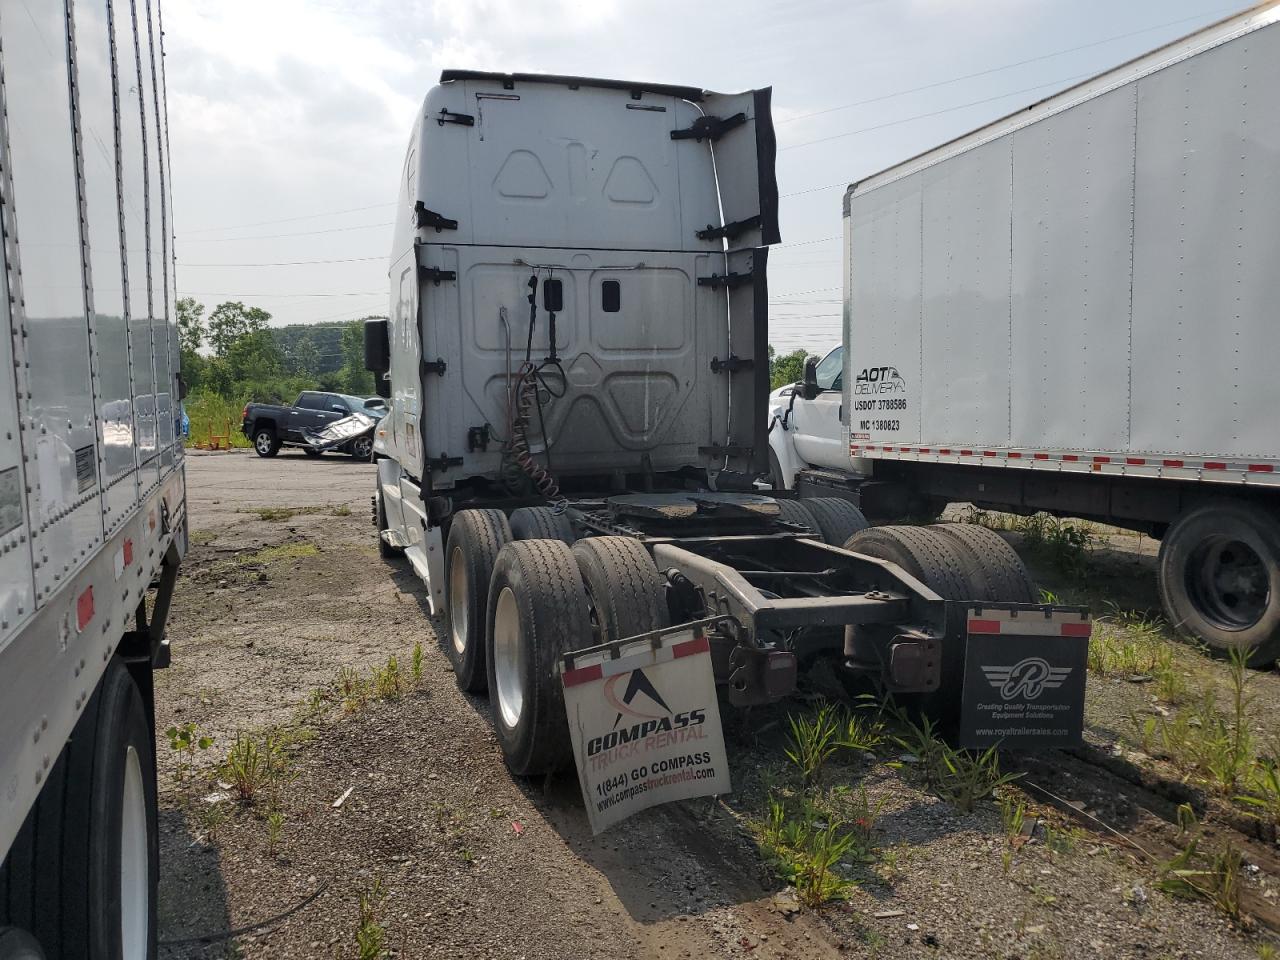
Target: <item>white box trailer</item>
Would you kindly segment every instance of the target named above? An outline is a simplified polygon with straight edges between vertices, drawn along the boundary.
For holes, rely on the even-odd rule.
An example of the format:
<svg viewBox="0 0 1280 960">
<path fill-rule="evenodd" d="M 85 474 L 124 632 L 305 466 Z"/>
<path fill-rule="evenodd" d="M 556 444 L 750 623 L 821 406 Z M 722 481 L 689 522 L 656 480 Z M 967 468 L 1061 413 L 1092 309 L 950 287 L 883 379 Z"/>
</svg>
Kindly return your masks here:
<svg viewBox="0 0 1280 960">
<path fill-rule="evenodd" d="M 1250 649 L 1257 664 L 1280 657 L 1280 528 L 1275 511 L 1280 480 L 1280 380 L 1274 367 L 1280 350 L 1280 109 L 1280 5 L 1267 2 L 852 185 L 845 197 L 843 425 L 853 472 L 880 481 L 899 481 L 916 497 L 1092 517 L 1162 536 L 1160 589 L 1172 621 L 1221 648 Z"/>
<path fill-rule="evenodd" d="M 187 546 L 165 93 L 158 0 L 84 0 L 38 3 L 0 0 L 0 220 L 4 238 L 0 296 L 0 756 L 0 956 L 153 957 L 157 867 L 152 669 L 168 661 L 163 631 L 179 561 Z"/>
</svg>

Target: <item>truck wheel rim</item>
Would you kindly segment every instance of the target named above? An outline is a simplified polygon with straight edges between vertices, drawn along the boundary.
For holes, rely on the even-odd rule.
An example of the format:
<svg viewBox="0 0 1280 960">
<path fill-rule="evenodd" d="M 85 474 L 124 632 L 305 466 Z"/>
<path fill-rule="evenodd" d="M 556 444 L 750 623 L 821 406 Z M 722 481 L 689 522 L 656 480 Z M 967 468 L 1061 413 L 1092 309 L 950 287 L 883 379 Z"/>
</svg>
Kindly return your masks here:
<svg viewBox="0 0 1280 960">
<path fill-rule="evenodd" d="M 120 900 L 122 957 L 144 957 L 147 953 L 149 922 L 149 864 L 146 797 L 139 755 L 133 746 L 129 746 L 126 753 L 122 799 L 120 853 Z"/>
<path fill-rule="evenodd" d="M 1270 596 L 1270 580 L 1266 565 L 1256 551 L 1243 541 L 1222 536 L 1208 538 L 1199 545 L 1190 558 L 1187 570 L 1188 592 L 1198 611 L 1220 629 L 1231 631 L 1247 629 L 1260 621 L 1269 606 Z"/>
<path fill-rule="evenodd" d="M 255 445 L 258 452 L 263 453 L 269 452 L 271 445 L 271 438 L 267 433 L 261 432 L 256 436 Z"/>
<path fill-rule="evenodd" d="M 512 729 L 516 728 L 522 714 L 524 698 L 525 652 L 521 637 L 518 608 L 515 596 L 510 587 L 504 587 L 499 595 L 494 614 L 494 667 L 498 698 L 499 715 L 505 727 Z"/>
<path fill-rule="evenodd" d="M 467 593 L 467 577 L 461 549 L 456 547 L 450 555 L 448 576 L 449 588 L 449 604 L 450 634 L 453 645 L 458 654 L 462 654 L 466 651 L 469 620 L 469 605 Z"/>
</svg>

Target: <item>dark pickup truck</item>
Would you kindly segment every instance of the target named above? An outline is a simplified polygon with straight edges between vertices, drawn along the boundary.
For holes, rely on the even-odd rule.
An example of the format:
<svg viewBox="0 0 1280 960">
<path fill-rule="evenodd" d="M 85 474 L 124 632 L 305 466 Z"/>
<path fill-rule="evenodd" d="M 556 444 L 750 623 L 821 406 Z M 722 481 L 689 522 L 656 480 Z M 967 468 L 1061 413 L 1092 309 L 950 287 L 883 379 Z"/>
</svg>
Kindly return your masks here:
<svg viewBox="0 0 1280 960">
<path fill-rule="evenodd" d="M 297 446 L 310 456 L 319 456 L 324 451 L 307 438 L 335 422 L 359 413 L 377 420 L 387 413 L 386 401 L 378 397 L 364 398 L 331 392 L 303 391 L 293 406 L 253 403 L 245 405 L 242 415 L 242 431 L 251 442 L 257 454 L 262 457 L 274 457 L 282 446 Z M 372 450 L 372 434 L 368 432 L 330 449 L 339 449 L 358 459 L 369 460 Z"/>
</svg>

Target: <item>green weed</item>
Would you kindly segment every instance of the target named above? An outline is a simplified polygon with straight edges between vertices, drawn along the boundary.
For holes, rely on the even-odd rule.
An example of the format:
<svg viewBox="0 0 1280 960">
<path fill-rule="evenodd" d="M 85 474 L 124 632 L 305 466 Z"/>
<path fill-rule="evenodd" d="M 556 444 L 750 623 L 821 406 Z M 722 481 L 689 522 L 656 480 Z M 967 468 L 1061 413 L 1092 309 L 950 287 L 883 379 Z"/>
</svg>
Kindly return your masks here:
<svg viewBox="0 0 1280 960">
<path fill-rule="evenodd" d="M 274 857 L 281 837 L 285 818 L 283 812 L 278 809 L 273 809 L 267 815 L 267 832 L 268 853 Z"/>
<path fill-rule="evenodd" d="M 1020 773 L 1001 773 L 998 751 L 994 745 L 979 753 L 953 748 L 936 734 L 931 720 L 925 716 L 918 725 L 899 713 L 899 720 L 905 732 L 893 738 L 901 747 L 917 757 L 931 789 L 941 798 L 964 812 L 971 812 L 979 800 L 990 797 L 997 788 L 1020 777 Z"/>
<path fill-rule="evenodd" d="M 264 792 L 270 793 L 273 801 L 277 789 L 290 778 L 289 762 L 285 755 L 281 738 L 276 733 L 269 733 L 260 740 L 251 734 L 238 734 L 222 766 L 222 773 L 226 780 L 231 783 L 233 792 L 242 804 L 251 805 L 259 799 Z"/>
<path fill-rule="evenodd" d="M 811 786 L 819 782 L 824 764 L 840 748 L 840 724 L 836 710 L 832 705 L 823 703 L 812 715 L 794 714 L 789 716 L 789 736 L 785 754 L 799 770 L 804 785 Z"/>
<path fill-rule="evenodd" d="M 405 690 L 405 682 L 396 657 L 390 654 L 385 666 L 373 670 L 372 683 L 375 694 L 380 700 L 397 700 L 402 696 Z"/>
<path fill-rule="evenodd" d="M 1230 845 L 1207 858 L 1198 854 L 1198 837 L 1190 841 L 1184 849 L 1160 867 L 1160 875 L 1156 882 L 1157 887 L 1172 896 L 1188 899 L 1203 898 L 1211 903 L 1224 914 L 1234 919 L 1240 917 L 1240 875 L 1244 863 L 1239 851 Z"/>
<path fill-rule="evenodd" d="M 415 642 L 411 655 L 411 675 L 414 682 L 417 683 L 421 681 L 423 665 L 423 650 L 421 642 Z"/>
<path fill-rule="evenodd" d="M 375 880 L 370 890 L 359 895 L 358 920 L 355 936 L 358 960 L 381 960 L 386 954 L 385 948 L 386 930 L 380 921 L 386 895 L 382 880 Z"/>
<path fill-rule="evenodd" d="M 182 781 L 194 767 L 196 751 L 207 751 L 215 741 L 210 736 L 199 734 L 195 723 L 188 722 L 178 726 L 171 726 L 165 732 L 172 750 L 180 754 L 180 758 L 175 771 L 176 780 Z"/>
<path fill-rule="evenodd" d="M 763 839 L 763 846 L 776 871 L 795 888 L 802 903 L 810 908 L 844 896 L 854 883 L 836 870 L 837 864 L 858 850 L 859 834 L 855 826 L 820 809 L 810 798 L 802 797 L 795 808 L 789 810 L 784 800 L 778 797 L 771 797 Z"/>
</svg>

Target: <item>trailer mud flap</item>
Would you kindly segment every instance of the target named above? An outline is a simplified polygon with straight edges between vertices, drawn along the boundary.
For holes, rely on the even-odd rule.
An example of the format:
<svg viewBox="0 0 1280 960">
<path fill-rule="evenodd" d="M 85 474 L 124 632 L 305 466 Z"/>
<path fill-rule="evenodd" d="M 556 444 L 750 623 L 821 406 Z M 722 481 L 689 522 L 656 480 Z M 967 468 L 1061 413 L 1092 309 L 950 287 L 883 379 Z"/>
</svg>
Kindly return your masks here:
<svg viewBox="0 0 1280 960">
<path fill-rule="evenodd" d="M 962 747 L 983 748 L 996 744 L 1013 749 L 1077 746 L 1082 740 L 1088 648 L 1092 625 L 1086 610 L 1005 604 L 995 607 L 972 606 L 967 611 L 965 660 L 957 740 Z"/>
<path fill-rule="evenodd" d="M 708 638 L 701 629 L 685 625 L 565 655 L 560 666 L 573 751 L 589 821 L 595 834 L 648 807 L 679 799 L 728 793 L 731 786 L 715 687 Z"/>
</svg>

